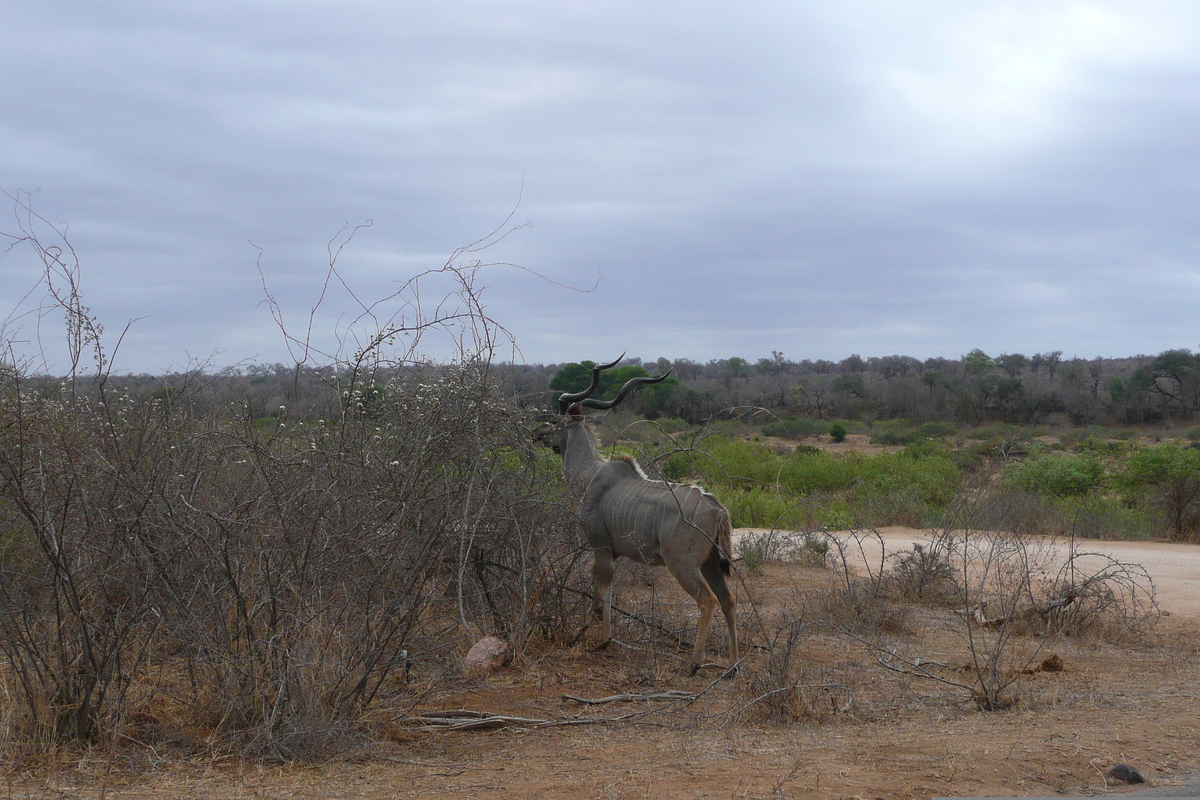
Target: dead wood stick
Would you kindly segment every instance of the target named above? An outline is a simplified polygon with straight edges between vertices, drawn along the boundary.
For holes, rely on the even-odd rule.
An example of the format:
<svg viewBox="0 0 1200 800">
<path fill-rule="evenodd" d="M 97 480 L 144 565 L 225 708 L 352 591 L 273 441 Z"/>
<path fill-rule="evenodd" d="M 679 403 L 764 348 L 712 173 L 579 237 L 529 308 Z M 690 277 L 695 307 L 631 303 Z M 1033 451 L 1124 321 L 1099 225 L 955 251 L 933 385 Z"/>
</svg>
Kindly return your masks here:
<svg viewBox="0 0 1200 800">
<path fill-rule="evenodd" d="M 645 715 L 643 714 L 625 714 L 614 717 L 587 719 L 578 718 L 566 719 L 536 719 L 466 710 L 431 712 L 426 714 L 400 719 L 400 724 L 416 725 L 416 730 L 424 731 L 445 730 L 449 731 L 472 730 L 483 730 L 509 726 L 532 728 L 541 728 L 574 725 L 599 724 L 609 722 L 619 722 Z"/>
<path fill-rule="evenodd" d="M 445 729 L 449 730 L 482 729 L 511 726 L 539 726 L 554 721 L 551 720 L 527 718 L 467 710 L 453 710 L 451 711 L 433 711 L 413 717 L 407 717 L 400 720 L 400 724 L 419 724 L 421 730 Z"/>
<path fill-rule="evenodd" d="M 692 699 L 695 693 L 678 690 L 668 690 L 668 691 L 645 694 L 637 694 L 623 693 L 602 698 L 593 699 L 585 698 L 569 694 L 563 694 L 562 699 L 589 705 L 596 705 L 617 702 L 656 701 L 664 701 Z"/>
</svg>

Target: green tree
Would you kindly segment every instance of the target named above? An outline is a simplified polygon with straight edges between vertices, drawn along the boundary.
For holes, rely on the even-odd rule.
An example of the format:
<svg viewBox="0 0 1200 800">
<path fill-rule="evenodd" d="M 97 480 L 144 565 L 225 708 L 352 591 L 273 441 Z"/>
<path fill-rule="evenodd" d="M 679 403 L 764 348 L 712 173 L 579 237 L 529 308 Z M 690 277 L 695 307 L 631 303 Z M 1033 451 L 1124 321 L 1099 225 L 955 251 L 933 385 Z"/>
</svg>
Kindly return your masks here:
<svg viewBox="0 0 1200 800">
<path fill-rule="evenodd" d="M 651 420 L 669 414 L 671 405 L 669 397 L 680 383 L 674 376 L 670 376 L 660 383 L 644 385 L 640 387 L 640 393 L 643 400 L 643 414 Z"/>
<path fill-rule="evenodd" d="M 791 366 L 781 351 L 772 351 L 772 358 L 762 358 L 756 363 L 755 368 L 759 374 L 770 376 L 775 376 L 787 370 Z"/>
<path fill-rule="evenodd" d="M 581 392 L 589 386 L 592 376 L 592 371 L 596 363 L 589 360 L 577 363 L 573 362 L 565 365 L 555 374 L 550 383 L 550 389 L 559 392 Z"/>
<path fill-rule="evenodd" d="M 971 351 L 963 357 L 963 365 L 968 374 L 975 375 L 981 375 L 995 368 L 996 364 L 985 352 L 977 348 Z"/>
<path fill-rule="evenodd" d="M 1167 516 L 1175 538 L 1182 538 L 1188 530 L 1193 510 L 1200 495 L 1200 451 L 1173 441 L 1142 448 L 1129 457 L 1123 477 L 1124 489 L 1132 496 L 1144 495 L 1153 504 L 1162 509 Z"/>
<path fill-rule="evenodd" d="M 579 392 L 585 390 L 590 384 L 595 361 L 585 361 L 564 365 L 551 380 L 550 387 L 555 392 Z M 593 396 L 599 399 L 611 399 L 625 382 L 636 377 L 647 377 L 651 374 L 642 366 L 628 365 L 601 372 L 597 388 Z M 640 387 L 642 410 L 647 417 L 654 418 L 666 412 L 668 408 L 668 396 L 679 381 L 673 376 L 660 383 Z M 630 403 L 634 397 L 629 397 L 624 403 Z M 636 406 L 638 400 L 630 404 Z"/>
<path fill-rule="evenodd" d="M 1158 395 L 1169 409 L 1189 413 L 1196 410 L 1200 402 L 1200 358 L 1186 349 L 1167 350 L 1158 355 L 1148 364 L 1137 369 L 1131 377 L 1131 384 L 1134 389 Z"/>
<path fill-rule="evenodd" d="M 1019 353 L 1011 354 L 1004 353 L 995 359 L 996 366 L 1003 370 L 1008 374 L 1010 378 L 1016 378 L 1028 364 L 1028 360 L 1024 355 Z"/>
<path fill-rule="evenodd" d="M 840 422 L 836 422 L 831 425 L 829 432 L 832 439 L 836 442 L 842 442 L 845 440 L 847 433 L 846 427 Z"/>
<path fill-rule="evenodd" d="M 861 356 L 857 354 L 854 354 L 842 360 L 838 365 L 843 371 L 858 373 L 865 371 L 868 365 Z"/>
<path fill-rule="evenodd" d="M 722 366 L 726 372 L 735 377 L 741 378 L 745 378 L 749 376 L 752 368 L 746 359 L 739 357 L 732 357 L 722 362 Z"/>
</svg>

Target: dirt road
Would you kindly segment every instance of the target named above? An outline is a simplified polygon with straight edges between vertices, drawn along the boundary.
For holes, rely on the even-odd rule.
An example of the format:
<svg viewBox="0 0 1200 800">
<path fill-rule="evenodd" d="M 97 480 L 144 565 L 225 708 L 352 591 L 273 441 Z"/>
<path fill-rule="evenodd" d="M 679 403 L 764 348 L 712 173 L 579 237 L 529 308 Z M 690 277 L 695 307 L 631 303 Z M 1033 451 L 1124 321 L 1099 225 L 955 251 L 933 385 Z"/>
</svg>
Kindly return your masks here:
<svg viewBox="0 0 1200 800">
<path fill-rule="evenodd" d="M 1200 546 L 1161 542 L 1080 540 L 1076 548 L 1081 552 L 1106 554 L 1123 562 L 1142 565 L 1153 580 L 1160 608 L 1174 616 L 1200 618 Z M 889 554 L 909 549 L 914 542 L 928 541 L 929 536 L 924 530 L 899 526 L 879 528 Z M 745 528 L 734 531 L 735 545 L 739 539 L 766 533 L 764 529 Z M 1067 552 L 1068 542 L 1064 539 L 1042 540 L 1056 550 L 1060 558 Z M 877 547 L 867 549 L 867 557 L 875 561 L 879 554 Z"/>
</svg>

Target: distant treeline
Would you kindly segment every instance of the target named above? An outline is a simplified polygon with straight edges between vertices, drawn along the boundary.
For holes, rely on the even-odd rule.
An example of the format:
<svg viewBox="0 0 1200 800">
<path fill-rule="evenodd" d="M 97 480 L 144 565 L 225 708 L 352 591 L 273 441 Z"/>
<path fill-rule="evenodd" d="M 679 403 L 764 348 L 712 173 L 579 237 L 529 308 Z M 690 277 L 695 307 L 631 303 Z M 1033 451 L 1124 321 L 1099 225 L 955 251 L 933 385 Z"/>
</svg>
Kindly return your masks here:
<svg viewBox="0 0 1200 800">
<path fill-rule="evenodd" d="M 628 359 L 622 377 L 672 370 L 672 378 L 641 398 L 645 416 L 677 417 L 694 424 L 731 407 L 760 406 L 780 415 L 865 420 L 903 418 L 915 423 L 947 421 L 972 425 L 994 420 L 1019 424 L 1068 423 L 1075 425 L 1161 423 L 1171 419 L 1191 419 L 1200 408 L 1200 356 L 1185 349 L 1164 351 L 1158 355 L 1108 359 L 1063 358 L 1061 350 L 1029 355 L 1005 353 L 994 357 L 976 348 L 959 359 L 932 358 L 924 360 L 898 355 L 870 358 L 853 355 L 840 361 L 812 360 L 792 361 L 779 351 L 754 363 L 738 357 L 700 363 L 684 359 L 643 363 L 638 359 Z M 589 361 L 556 368 L 551 389 L 574 389 L 587 382 Z"/>
<path fill-rule="evenodd" d="M 938 421 L 971 424 L 999 421 L 1021 424 L 1161 424 L 1170 420 L 1192 420 L 1200 409 L 1200 356 L 1185 348 L 1123 358 L 1064 358 L 1061 350 L 1034 354 L 1004 353 L 994 357 L 976 348 L 958 359 L 934 358 L 923 360 L 901 355 L 865 358 L 856 355 L 840 360 L 791 360 L 778 351 L 756 361 L 735 357 L 707 361 L 628 358 L 604 375 L 596 396 L 610 395 L 627 378 L 671 371 L 669 380 L 635 394 L 625 405 L 650 418 L 676 418 L 695 425 L 733 408 L 762 407 L 783 418 L 874 420 L 904 418 L 915 424 Z M 371 396 L 371 385 L 382 386 L 395 376 L 396 368 L 353 380 L 332 370 L 276 364 L 251 366 L 217 373 L 199 372 L 109 377 L 108 390 L 153 394 L 166 401 L 186 398 L 187 403 L 240 403 L 256 418 L 278 416 L 281 407 L 325 417 L 340 413 L 330 402 L 329 384 L 344 385 L 344 397 L 355 391 Z M 480 365 L 523 404 L 552 410 L 556 394 L 586 388 L 594 361 L 528 366 L 504 363 Z M 414 364 L 400 370 L 435 375 L 439 366 Z M 40 384 L 51 394 L 61 383 L 45 377 Z"/>
</svg>

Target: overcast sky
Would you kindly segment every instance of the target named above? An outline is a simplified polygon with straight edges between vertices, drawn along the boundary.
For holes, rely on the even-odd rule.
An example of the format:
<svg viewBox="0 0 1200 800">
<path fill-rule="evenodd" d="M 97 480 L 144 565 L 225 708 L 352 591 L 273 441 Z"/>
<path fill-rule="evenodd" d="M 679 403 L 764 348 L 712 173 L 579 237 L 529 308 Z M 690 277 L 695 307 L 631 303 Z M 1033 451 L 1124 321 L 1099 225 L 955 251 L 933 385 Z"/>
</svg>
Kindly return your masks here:
<svg viewBox="0 0 1200 800">
<path fill-rule="evenodd" d="M 264 278 L 292 331 L 302 334 L 325 277 L 328 243 L 346 225 L 367 223 L 340 255 L 337 267 L 359 298 L 378 298 L 496 228 L 519 228 L 487 251 L 462 258 L 521 265 L 486 267 L 479 275 L 488 312 L 516 336 L 519 360 L 534 363 L 610 359 L 625 349 L 644 358 L 760 358 L 777 349 L 793 359 L 897 354 L 956 357 L 978 346 L 989 353 L 1061 350 L 1069 357 L 1124 356 L 1200 345 L 1200 6 L 1190 2 L 780 2 L 776 3 L 350 2 L 36 2 L 6 4 L 0 58 L 0 190 L 31 191 L 34 211 L 66 229 L 81 263 L 83 297 L 111 340 L 134 318 L 116 359 L 118 370 L 155 373 L 215 355 L 216 364 L 291 359 L 264 300 Z M 22 246 L 0 260 L 0 317 L 10 338 L 35 340 L 33 316 L 17 316 L 40 301 L 39 262 Z M 353 315 L 353 299 L 334 286 L 315 317 L 315 334 L 327 345 Z M 40 326 L 52 372 L 65 370 L 58 316 Z M 0 232 L 19 234 L 18 220 L 5 208 Z M 421 295 L 427 305 L 442 291 L 431 284 Z"/>
</svg>

